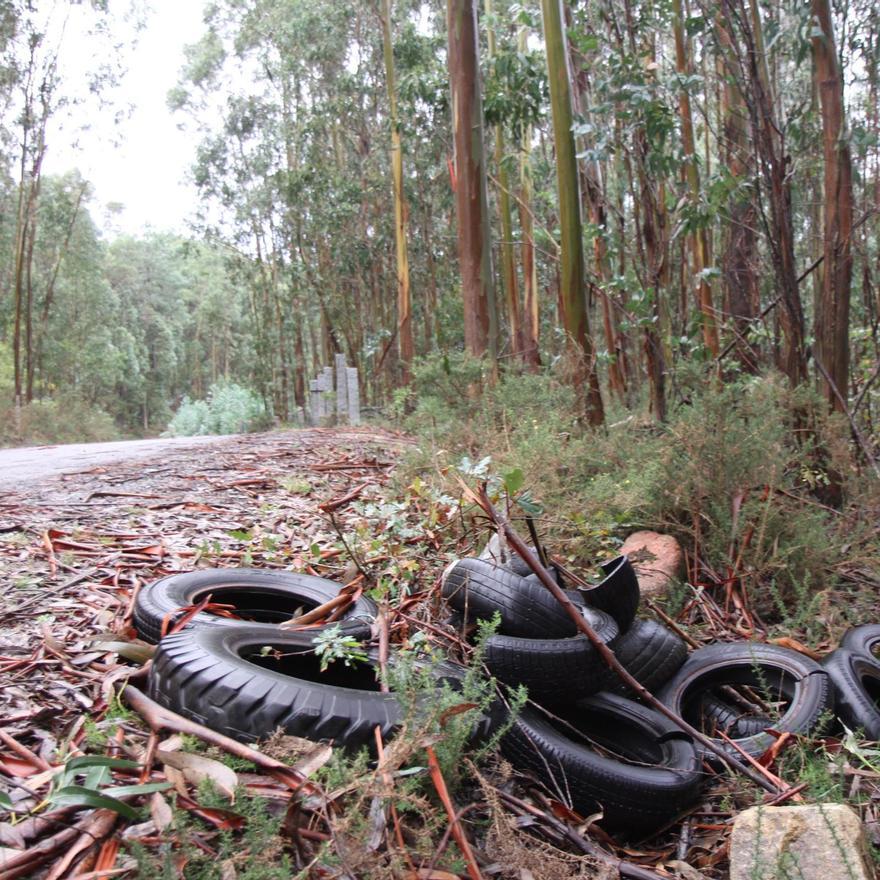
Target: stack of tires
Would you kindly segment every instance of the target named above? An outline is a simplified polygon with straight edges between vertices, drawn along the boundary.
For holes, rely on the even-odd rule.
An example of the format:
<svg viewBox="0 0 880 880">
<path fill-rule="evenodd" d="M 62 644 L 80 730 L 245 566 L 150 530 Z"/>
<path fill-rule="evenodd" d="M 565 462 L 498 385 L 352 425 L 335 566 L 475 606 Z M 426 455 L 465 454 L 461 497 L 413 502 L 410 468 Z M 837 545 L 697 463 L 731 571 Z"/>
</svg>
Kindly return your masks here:
<svg viewBox="0 0 880 880">
<path fill-rule="evenodd" d="M 339 584 L 322 578 L 283 572 L 223 568 L 170 576 L 145 587 L 136 598 L 133 621 L 142 638 L 159 644 L 150 673 L 149 694 L 161 705 L 238 740 L 255 741 L 277 730 L 347 748 L 372 747 L 376 726 L 388 738 L 401 726 L 403 711 L 394 695 L 381 692 L 375 672 L 379 657 L 369 646 L 377 607 L 363 596 L 345 606 L 339 603 Z M 442 576 L 442 592 L 465 636 L 473 632 L 476 621 L 498 619 L 497 630 L 483 642 L 482 659 L 491 674 L 506 685 L 527 687 L 529 702 L 501 739 L 501 751 L 517 769 L 532 773 L 551 794 L 586 816 L 602 811 L 604 827 L 638 835 L 669 823 L 698 797 L 706 763 L 717 761 L 674 723 L 642 703 L 607 666 L 567 612 L 520 559 L 465 558 L 451 563 Z M 800 653 L 755 641 L 710 645 L 690 652 L 679 635 L 655 621 L 638 618 L 639 584 L 630 562 L 622 556 L 603 564 L 604 578 L 591 588 L 572 589 L 559 570 L 550 569 L 574 607 L 630 674 L 665 705 L 734 756 L 763 754 L 784 733 L 813 734 L 837 712 L 844 725 L 880 740 L 880 665 L 872 652 L 880 645 L 880 626 L 855 627 L 821 665 Z M 367 655 L 368 664 L 334 663 L 322 670 L 314 641 L 330 626 L 335 626 Z M 501 699 L 497 708 L 475 722 L 473 740 L 484 740 L 509 718 Z M 464 667 L 445 661 L 428 667 L 438 683 L 461 681 Z M 288 630 L 279 624 L 320 607 L 314 615 L 330 622 L 303 630 Z M 185 612 L 188 625 L 172 635 L 159 638 Z"/>
<path fill-rule="evenodd" d="M 664 716 L 638 702 L 613 675 L 586 636 L 581 634 L 563 607 L 518 558 L 499 565 L 485 559 L 466 558 L 450 565 L 441 580 L 444 599 L 457 611 L 456 622 L 467 630 L 474 620 L 498 618 L 497 632 L 484 641 L 483 660 L 491 674 L 508 685 L 526 685 L 530 700 L 500 744 L 503 755 L 518 769 L 530 771 L 559 799 L 586 816 L 601 811 L 605 828 L 625 829 L 630 834 L 644 833 L 670 821 L 697 798 L 703 778 L 701 759 L 692 739 Z M 688 649 L 677 635 L 656 622 L 638 619 L 639 582 L 626 556 L 603 564 L 604 580 L 587 590 L 563 590 L 597 635 L 635 678 L 652 691 L 664 683 L 684 664 Z M 565 588 L 561 574 L 554 571 L 558 583 Z"/>
<path fill-rule="evenodd" d="M 823 666 L 833 684 L 836 694 L 836 710 L 838 718 L 852 731 L 861 731 L 866 739 L 880 742 L 880 664 L 874 652 L 880 647 L 880 625 L 867 624 L 852 628 L 843 637 L 840 647 L 824 659 Z"/>
</svg>

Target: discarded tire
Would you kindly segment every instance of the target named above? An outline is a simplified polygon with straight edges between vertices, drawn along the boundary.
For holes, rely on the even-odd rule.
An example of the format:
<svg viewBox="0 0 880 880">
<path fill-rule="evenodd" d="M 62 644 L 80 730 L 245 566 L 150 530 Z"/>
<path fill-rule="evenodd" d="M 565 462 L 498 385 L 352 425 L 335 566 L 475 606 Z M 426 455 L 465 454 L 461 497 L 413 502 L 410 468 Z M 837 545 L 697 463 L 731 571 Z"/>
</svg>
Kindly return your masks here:
<svg viewBox="0 0 880 880">
<path fill-rule="evenodd" d="M 512 686 L 522 684 L 527 688 L 531 699 L 550 705 L 567 702 L 596 693 L 602 688 L 606 666 L 596 650 L 584 634 L 561 639 L 529 638 L 496 634 L 487 639 L 485 644 L 484 661 L 490 672 L 501 681 Z M 586 620 L 604 643 L 612 645 L 618 634 L 617 625 L 611 617 L 603 612 L 585 608 L 583 613 Z"/>
<path fill-rule="evenodd" d="M 661 702 L 696 727 L 700 727 L 700 708 L 703 698 L 708 695 L 718 696 L 717 689 L 726 686 L 747 686 L 756 694 L 755 701 L 769 708 L 773 731 L 807 734 L 816 730 L 824 716 L 833 709 L 834 697 L 828 674 L 821 666 L 799 653 L 775 646 L 756 643 L 713 644 L 693 652 L 676 674 L 657 695 Z M 759 756 L 775 742 L 775 736 L 762 732 L 736 739 L 737 744 L 750 755 Z M 719 738 L 716 744 L 734 756 L 739 753 Z"/>
<path fill-rule="evenodd" d="M 657 621 L 640 619 L 633 622 L 629 629 L 618 638 L 613 647 L 616 658 L 626 670 L 650 692 L 654 693 L 668 681 L 681 667 L 687 659 L 687 646 L 679 636 Z M 604 689 L 631 698 L 636 697 L 628 686 L 609 670 L 605 674 Z"/>
<path fill-rule="evenodd" d="M 340 585 L 324 578 L 290 572 L 232 568 L 202 570 L 168 576 L 143 587 L 138 595 L 133 612 L 133 623 L 140 636 L 148 642 L 155 643 L 160 639 L 163 622 L 167 617 L 173 621 L 180 609 L 196 604 L 210 595 L 213 602 L 234 605 L 235 619 L 200 611 L 193 619 L 191 625 L 226 627 L 243 623 L 270 625 L 274 628 L 296 615 L 314 609 L 339 595 Z M 376 611 L 375 603 L 362 596 L 345 611 L 340 622 L 348 634 L 366 638 Z M 312 637 L 321 629 L 314 628 L 309 631 Z"/>
<path fill-rule="evenodd" d="M 504 567 L 526 578 L 532 577 L 537 579 L 537 575 L 533 571 L 529 565 L 519 556 L 513 553 Z M 565 579 L 557 565 L 551 562 L 548 566 L 548 570 L 558 585 L 563 588 L 567 586 Z M 537 549 L 529 545 L 528 549 L 538 558 Z"/>
<path fill-rule="evenodd" d="M 501 751 L 515 767 L 532 771 L 558 800 L 568 803 L 585 817 L 602 809 L 604 827 L 624 829 L 632 835 L 644 833 L 670 821 L 697 797 L 702 780 L 699 757 L 691 738 L 658 713 L 642 705 L 616 695 L 601 693 L 577 703 L 555 716 L 546 715 L 533 708 L 525 708 L 512 728 L 502 739 Z"/>
<path fill-rule="evenodd" d="M 757 707 L 738 705 L 716 697 L 710 693 L 701 698 L 699 709 L 700 721 L 699 729 L 711 736 L 716 736 L 718 731 L 722 731 L 733 740 L 756 735 L 773 726 L 773 720 L 769 717 L 756 712 Z"/>
<path fill-rule="evenodd" d="M 606 576 L 602 581 L 592 587 L 580 588 L 576 591 L 588 606 L 607 612 L 614 618 L 623 634 L 633 623 L 639 605 L 640 597 L 638 578 L 628 558 L 624 554 L 600 565 Z"/>
<path fill-rule="evenodd" d="M 827 672 L 834 687 L 837 717 L 850 729 L 863 731 L 864 738 L 874 741 L 880 740 L 880 678 L 880 667 L 873 658 L 840 647 L 823 660 L 823 667 Z"/>
<path fill-rule="evenodd" d="M 866 624 L 852 628 L 846 632 L 841 641 L 840 647 L 873 660 L 877 659 L 874 653 L 874 648 L 880 648 L 880 625 L 874 624 Z"/>
<path fill-rule="evenodd" d="M 465 615 L 466 620 L 491 619 L 496 612 L 501 616 L 500 632 L 513 636 L 557 638 L 573 635 L 576 631 L 575 624 L 550 592 L 539 582 L 524 578 L 507 569 L 479 559 L 468 558 L 455 562 L 443 574 L 442 593 L 452 607 Z"/>
<path fill-rule="evenodd" d="M 392 735 L 403 719 L 403 710 L 394 694 L 380 692 L 376 671 L 376 653 L 371 653 L 371 664 L 357 663 L 352 668 L 337 661 L 321 673 L 319 657 L 314 653 L 313 633 L 281 631 L 241 624 L 231 627 L 197 627 L 163 638 L 154 659 L 149 684 L 149 695 L 161 705 L 225 735 L 245 742 L 267 737 L 279 727 L 289 734 L 348 748 L 375 745 L 374 730 L 378 725 L 383 737 Z M 454 682 L 462 677 L 461 667 L 442 662 L 430 671 L 439 680 Z M 473 730 L 476 741 L 490 734 L 491 721 L 482 717 Z"/>
</svg>

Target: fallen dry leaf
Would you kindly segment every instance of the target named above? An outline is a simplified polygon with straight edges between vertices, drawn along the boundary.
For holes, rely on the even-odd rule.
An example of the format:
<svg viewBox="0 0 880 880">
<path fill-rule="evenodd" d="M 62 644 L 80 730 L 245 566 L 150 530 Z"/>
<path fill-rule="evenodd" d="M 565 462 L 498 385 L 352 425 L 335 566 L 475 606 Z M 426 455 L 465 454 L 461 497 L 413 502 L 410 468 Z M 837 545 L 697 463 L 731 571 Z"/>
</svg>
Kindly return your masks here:
<svg viewBox="0 0 880 880">
<path fill-rule="evenodd" d="M 150 811 L 153 822 L 159 833 L 169 826 L 173 820 L 173 811 L 161 793 L 155 791 L 150 800 Z"/>
<path fill-rule="evenodd" d="M 196 785 L 206 780 L 213 782 L 219 790 L 234 802 L 234 792 L 239 783 L 237 774 L 229 767 L 214 759 L 191 753 L 176 751 L 157 750 L 156 757 L 166 765 L 178 770 L 183 773 L 185 779 Z"/>
</svg>

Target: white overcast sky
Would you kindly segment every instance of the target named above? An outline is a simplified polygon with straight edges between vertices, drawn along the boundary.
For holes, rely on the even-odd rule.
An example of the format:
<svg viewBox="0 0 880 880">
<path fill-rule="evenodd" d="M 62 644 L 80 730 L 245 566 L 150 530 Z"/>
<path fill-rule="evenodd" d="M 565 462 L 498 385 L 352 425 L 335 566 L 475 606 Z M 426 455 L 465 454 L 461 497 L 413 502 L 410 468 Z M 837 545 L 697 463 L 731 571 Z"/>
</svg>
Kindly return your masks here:
<svg viewBox="0 0 880 880">
<path fill-rule="evenodd" d="M 75 167 L 94 185 L 95 195 L 90 207 L 94 221 L 110 235 L 117 231 L 138 235 L 148 228 L 186 232 L 186 220 L 195 207 L 195 191 L 187 179 L 199 136 L 191 129 L 188 134 L 177 129 L 181 118 L 174 118 L 166 105 L 167 93 L 176 83 L 183 60 L 183 46 L 197 41 L 203 32 L 202 18 L 203 0 L 149 0 L 150 12 L 136 46 L 127 59 L 127 72 L 115 95 L 121 103 L 131 104 L 132 110 L 129 117 L 114 125 L 111 113 L 94 120 L 90 131 L 81 136 L 81 144 L 77 149 L 70 148 L 62 131 L 50 143 L 45 168 L 50 173 L 61 173 Z M 124 212 L 111 219 L 106 216 L 105 205 L 114 202 L 124 204 Z"/>
</svg>

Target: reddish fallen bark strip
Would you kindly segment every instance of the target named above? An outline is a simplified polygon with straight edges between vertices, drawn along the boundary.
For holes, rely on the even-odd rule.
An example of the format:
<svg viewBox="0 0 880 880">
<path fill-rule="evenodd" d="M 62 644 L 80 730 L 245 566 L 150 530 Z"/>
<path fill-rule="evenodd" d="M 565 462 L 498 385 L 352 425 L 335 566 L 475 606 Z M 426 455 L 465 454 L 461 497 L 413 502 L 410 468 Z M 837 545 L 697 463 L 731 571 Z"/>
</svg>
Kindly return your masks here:
<svg viewBox="0 0 880 880">
<path fill-rule="evenodd" d="M 333 462 L 329 463 L 312 464 L 309 468 L 311 470 L 320 472 L 339 471 L 361 469 L 384 469 L 392 467 L 392 463 L 370 462 Z"/>
<path fill-rule="evenodd" d="M 318 509 L 329 513 L 337 510 L 358 498 L 368 486 L 370 484 L 365 483 L 358 486 L 345 495 L 318 505 Z"/>
<path fill-rule="evenodd" d="M 43 771 L 52 770 L 51 765 L 34 752 L 18 742 L 4 731 L 0 729 L 0 739 L 4 744 L 30 763 L 36 768 Z"/>
<path fill-rule="evenodd" d="M 162 707 L 133 686 L 127 685 L 122 692 L 122 698 L 133 709 L 138 712 L 151 728 L 156 731 L 163 730 L 192 735 L 227 752 L 250 762 L 289 788 L 300 797 L 313 796 L 324 798 L 322 790 L 292 768 L 260 752 L 221 734 L 204 727 Z"/>
<path fill-rule="evenodd" d="M 462 827 L 450 798 L 436 754 L 431 746 L 426 746 L 430 776 L 451 824 L 453 835 L 465 861 L 471 880 L 483 880 L 482 876 L 471 847 Z"/>
<path fill-rule="evenodd" d="M 92 814 L 92 822 L 88 827 L 83 829 L 79 839 L 53 867 L 51 871 L 46 875 L 45 880 L 60 880 L 80 855 L 102 841 L 110 835 L 119 817 L 117 813 L 111 810 L 99 809 Z"/>
</svg>

